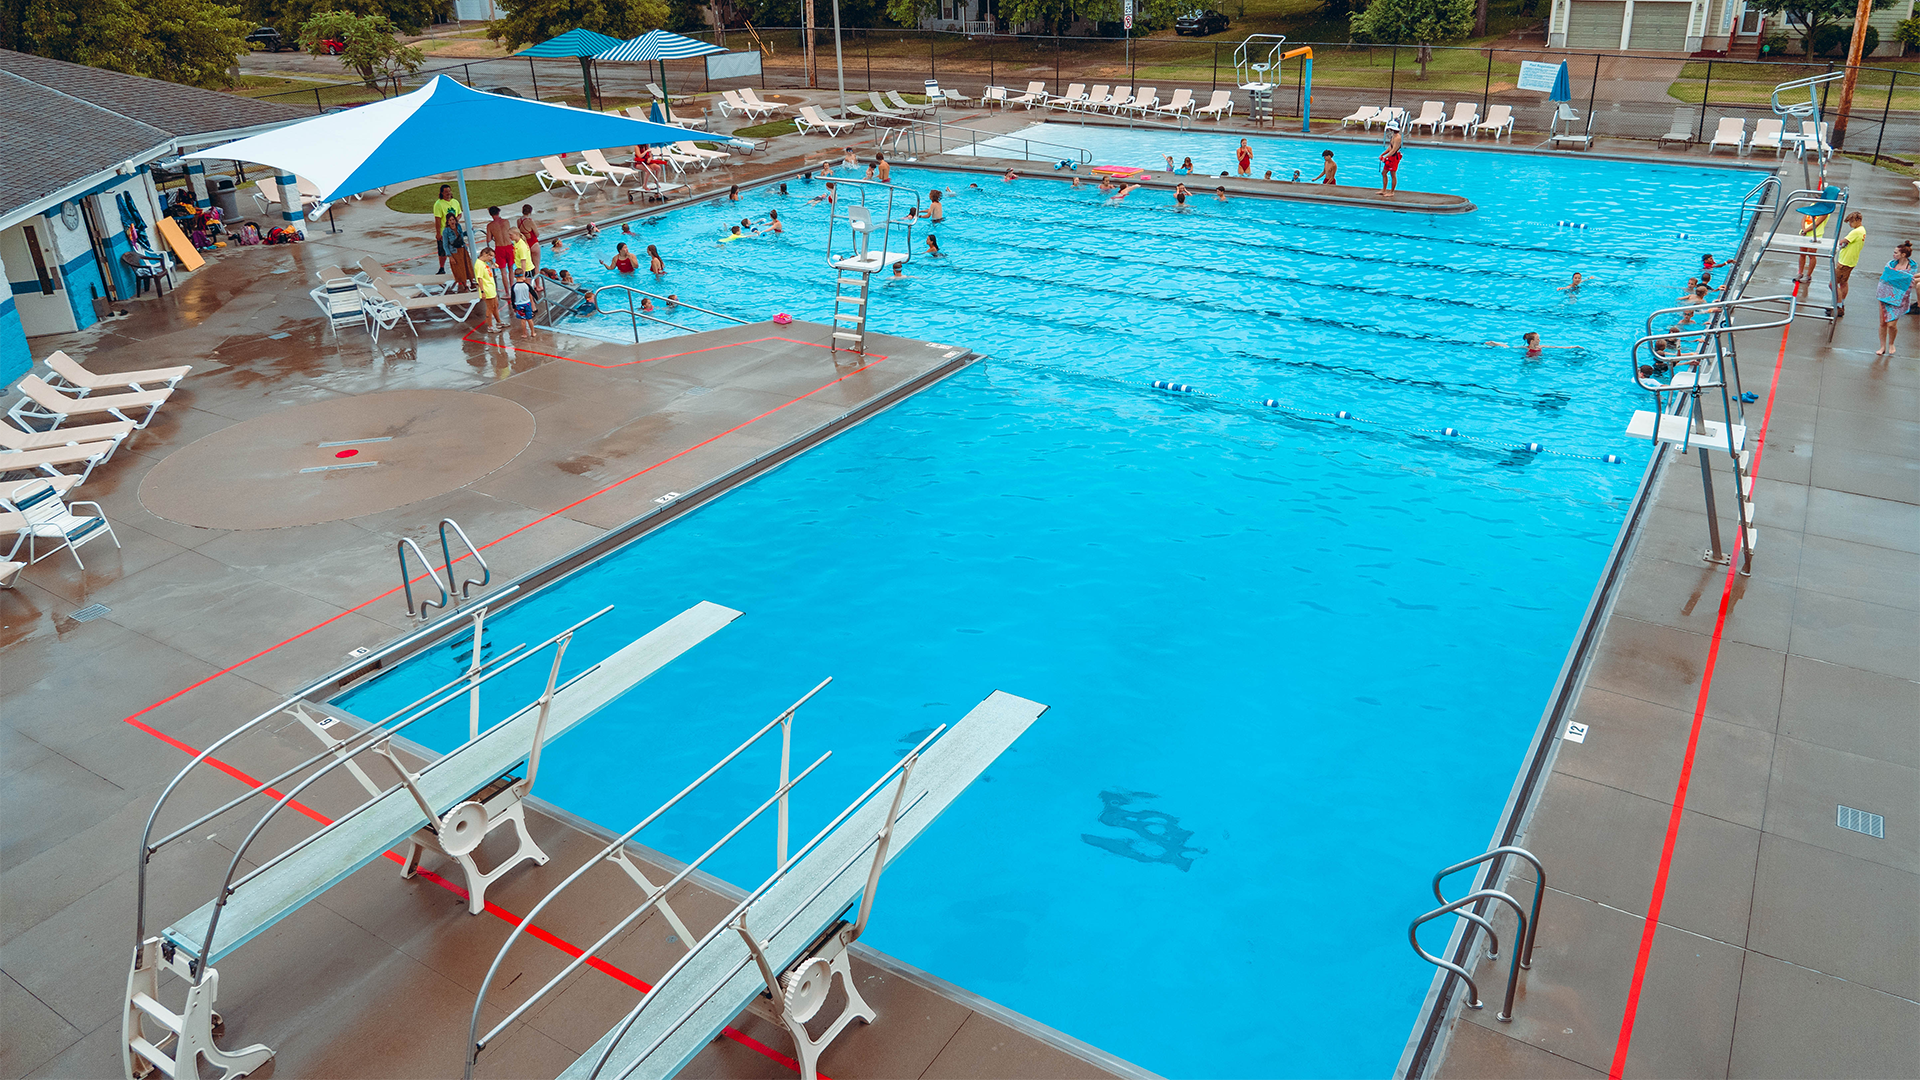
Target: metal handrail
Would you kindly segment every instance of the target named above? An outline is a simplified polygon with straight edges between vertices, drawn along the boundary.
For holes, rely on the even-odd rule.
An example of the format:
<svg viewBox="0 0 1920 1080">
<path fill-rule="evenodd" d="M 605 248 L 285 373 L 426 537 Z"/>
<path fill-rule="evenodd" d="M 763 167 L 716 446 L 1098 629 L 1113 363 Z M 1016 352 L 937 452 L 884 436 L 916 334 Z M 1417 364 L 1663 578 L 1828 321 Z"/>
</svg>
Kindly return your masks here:
<svg viewBox="0 0 1920 1080">
<path fill-rule="evenodd" d="M 1540 860 L 1524 848 L 1506 844 L 1435 873 L 1432 883 L 1435 899 L 1443 904 L 1447 902 L 1441 890 L 1442 879 L 1469 867 L 1492 860 L 1504 860 L 1504 856 L 1513 855 L 1523 858 L 1532 865 L 1536 873 L 1536 889 L 1520 962 L 1520 967 L 1530 969 L 1541 903 L 1546 885 L 1546 873 Z M 1488 882 L 1503 869 L 1497 865 L 1489 869 Z M 1492 926 L 1486 925 L 1489 935 L 1493 933 Z M 1493 949 L 1497 954 L 1497 937 Z"/>
<path fill-rule="evenodd" d="M 1485 888 L 1445 904 L 1414 919 L 1408 928 L 1409 940 L 1417 954 L 1429 962 L 1460 976 L 1467 984 L 1469 991 L 1468 1007 L 1478 1009 L 1483 1007 L 1475 981 L 1465 968 L 1426 951 L 1416 938 L 1419 927 L 1432 920 L 1490 900 L 1503 902 L 1512 907 L 1519 922 L 1516 941 L 1531 941 L 1531 926 L 1526 913 L 1515 899 L 1500 889 Z M 1522 950 L 1516 949 L 1509 964 L 1509 973 L 1502 1012 L 1495 1017 L 1502 1022 L 1511 1022 Z M 1490 939 L 1489 960 L 1498 960 L 1497 939 Z M 1478 916 L 1468 913 L 1473 920 L 1484 923 Z"/>
<path fill-rule="evenodd" d="M 1783 186 L 1777 174 L 1769 174 L 1758 183 L 1743 196 L 1740 203 L 1739 216 L 1743 218 L 1750 212 L 1757 212 L 1767 208 L 1766 196 L 1770 188 L 1777 196 Z M 1748 204 L 1757 195 L 1761 198 L 1749 212 Z"/>
<path fill-rule="evenodd" d="M 972 137 L 966 145 L 977 154 L 981 134 L 987 136 L 986 141 L 1018 139 L 1022 145 L 1022 160 L 1063 160 L 1059 156 L 1037 159 L 1031 153 L 1034 146 L 1049 147 L 1055 150 L 1068 150 L 1079 165 L 1090 165 L 1093 160 L 1093 153 L 1085 148 L 1033 139 L 1008 132 L 998 132 L 965 125 L 951 124 L 938 119 L 928 120 L 903 116 L 905 123 L 895 137 L 896 148 L 907 132 L 915 132 L 916 138 L 923 137 L 929 128 L 939 138 L 939 147 L 931 150 L 920 149 L 920 153 L 945 153 L 947 148 L 946 132 L 950 129 L 969 133 Z"/>
<path fill-rule="evenodd" d="M 410 617 L 427 618 L 427 608 L 438 607 L 444 610 L 450 602 L 450 594 L 446 583 L 434 569 L 424 553 L 412 539 L 403 537 L 396 544 L 407 610 Z M 408 548 L 412 549 L 428 575 L 439 589 L 441 598 L 437 601 L 423 600 L 416 606 L 411 587 L 411 577 L 408 571 L 406 553 Z"/>
<path fill-rule="evenodd" d="M 490 566 L 459 524 L 451 518 L 443 518 L 438 526 L 439 538 L 443 553 L 443 567 L 446 572 L 446 581 L 450 583 L 453 579 L 452 566 L 454 561 L 451 555 L 447 532 L 450 526 L 466 547 L 469 554 L 482 569 L 483 575 L 480 579 L 465 578 L 458 588 L 456 602 L 468 598 L 470 588 L 477 585 L 484 588 L 491 580 Z"/>
<path fill-rule="evenodd" d="M 948 728 L 942 723 L 900 760 L 888 769 L 796 853 L 787 865 L 797 862 L 821 843 L 842 823 L 862 806 L 898 772 L 911 766 L 925 749 Z M 729 929 L 734 919 L 742 915 L 763 895 L 783 878 L 787 866 L 783 866 L 745 897 L 711 930 L 681 956 L 654 985 L 662 985 L 680 970 L 703 948 Z M 644 998 L 627 1015 L 620 1026 L 613 1032 L 591 1072 L 596 1077 L 612 1051 L 637 1018 L 645 1002 Z M 824 880 L 829 884 L 838 876 L 837 872 Z M 676 1027 L 685 1020 L 684 1016 L 675 1022 Z M 864 846 L 854 858 L 865 851 Z"/>
<path fill-rule="evenodd" d="M 596 309 L 604 314 L 626 313 L 630 315 L 631 331 L 638 343 L 637 320 L 643 318 L 689 333 L 700 332 L 695 328 L 640 310 L 634 298 L 636 294 L 655 300 L 672 307 L 684 307 L 731 321 L 738 324 L 748 324 L 750 320 L 712 310 L 680 300 L 666 297 L 621 283 L 613 283 L 599 287 L 594 290 Z M 600 294 L 617 289 L 627 293 L 627 306 L 623 308 L 607 308 L 599 304 Z"/>
<path fill-rule="evenodd" d="M 483 1036 L 478 1034 L 478 1024 L 491 984 L 512 947 L 550 902 L 601 861 L 610 861 L 632 839 L 777 726 L 790 738 L 790 725 L 794 712 L 833 680 L 828 677 L 621 836 L 616 838 L 548 893 L 535 907 L 519 920 L 501 948 L 482 983 L 471 1015 L 465 1075 L 471 1079 L 479 1051 L 574 971 L 594 957 L 602 946 L 665 898 L 669 891 L 688 877 L 715 852 L 767 808 L 765 804 L 665 884 L 653 890 L 643 903 L 589 947 L 580 951 L 566 967 L 529 996 Z M 788 779 L 784 774 L 789 742 L 783 744 L 783 775 L 771 802 L 777 804 L 783 821 L 787 810 L 787 794 L 831 754 L 823 755 L 798 776 Z"/>
<path fill-rule="evenodd" d="M 1281 53 L 1287 39 L 1284 34 L 1253 34 L 1242 41 L 1234 53 L 1235 80 L 1244 90 L 1254 84 L 1265 84 L 1264 78 L 1254 79 L 1254 75 L 1263 76 L 1270 70 L 1277 71 L 1281 62 Z M 1265 60 L 1259 60 L 1247 50 L 1257 42 L 1269 43 Z"/>
<path fill-rule="evenodd" d="M 256 823 L 236 849 L 222 881 L 197 959 L 196 978 L 204 978 L 212 943 L 224 908 L 235 889 L 286 858 L 303 849 L 338 825 L 345 818 L 337 819 L 262 864 L 237 881 L 233 878 L 251 844 L 272 820 L 304 790 L 368 749 L 389 744 L 393 735 L 468 691 L 461 689 L 445 695 L 389 729 L 382 731 L 379 739 L 368 738 L 364 744 L 348 753 L 340 753 L 353 739 L 348 739 L 333 749 L 337 759 L 287 791 Z M 613 609 L 608 605 L 537 646 L 490 670 L 475 683 L 483 683 L 554 644 L 569 639 L 574 632 Z M 366 732 L 356 733 L 355 739 L 363 738 L 380 729 L 370 728 Z M 568 685 L 595 669 L 594 664 L 570 681 Z M 404 785 L 394 785 L 382 791 L 381 798 Z"/>
</svg>

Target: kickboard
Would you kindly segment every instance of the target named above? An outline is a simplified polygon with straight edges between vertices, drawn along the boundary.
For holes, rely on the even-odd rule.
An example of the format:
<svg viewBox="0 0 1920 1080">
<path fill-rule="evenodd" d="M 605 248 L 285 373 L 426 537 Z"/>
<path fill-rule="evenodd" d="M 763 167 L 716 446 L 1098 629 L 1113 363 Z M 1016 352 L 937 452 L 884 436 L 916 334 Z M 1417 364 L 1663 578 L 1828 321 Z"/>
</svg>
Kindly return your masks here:
<svg viewBox="0 0 1920 1080">
<path fill-rule="evenodd" d="M 197 270 L 204 264 L 204 260 L 198 253 L 174 220 L 168 217 L 161 217 L 156 224 L 156 230 L 174 254 L 182 270 L 190 271 Z"/>
</svg>

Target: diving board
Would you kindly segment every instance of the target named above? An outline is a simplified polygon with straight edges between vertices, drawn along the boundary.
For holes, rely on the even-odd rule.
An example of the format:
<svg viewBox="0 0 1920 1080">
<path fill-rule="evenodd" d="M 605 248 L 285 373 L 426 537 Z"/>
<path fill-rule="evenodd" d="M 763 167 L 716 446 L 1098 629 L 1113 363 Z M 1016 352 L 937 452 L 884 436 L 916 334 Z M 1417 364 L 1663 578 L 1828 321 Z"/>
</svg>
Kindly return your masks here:
<svg viewBox="0 0 1920 1080">
<path fill-rule="evenodd" d="M 484 676 L 478 666 L 463 678 L 416 703 L 437 699 L 390 729 L 376 724 L 346 740 L 323 739 L 327 749 L 306 764 L 331 759 L 310 776 L 285 791 L 240 844 L 213 899 L 140 943 L 129 980 L 124 1047 L 128 1075 L 137 1075 L 137 1064 L 150 1064 L 171 1075 L 193 1075 L 195 1056 L 204 1055 L 227 1076 L 246 1074 L 273 1055 L 261 1045 L 230 1054 L 213 1046 L 217 974 L 211 967 L 344 879 L 403 843 L 410 847 L 401 872 L 411 877 L 423 848 L 438 848 L 466 870 L 470 913 L 482 910 L 485 886 L 525 860 L 543 864 L 549 859 L 528 836 L 521 803 L 534 787 L 541 751 L 673 660 L 738 618 L 741 612 L 702 601 L 561 684 L 557 674 L 572 634 L 597 614 L 528 651 L 508 650 Z M 390 750 L 391 735 L 409 722 L 478 689 L 479 684 L 551 645 L 556 647 L 545 690 L 537 700 L 414 773 Z M 402 780 L 241 877 L 237 875 L 249 845 L 273 816 L 334 767 L 346 766 L 371 788 L 352 758 L 367 751 L 385 756 Z M 516 855 L 483 874 L 470 856 L 487 834 L 510 823 L 521 841 Z M 186 1010 L 177 1013 L 158 1002 L 158 972 L 163 965 L 190 983 Z M 159 1026 L 152 1039 L 144 1028 L 148 1021 Z M 525 763 L 525 778 L 511 775 Z"/>
<path fill-rule="evenodd" d="M 774 1005 L 759 1004 L 794 1035 L 804 1080 L 815 1078 L 818 1053 L 853 1019 L 871 1022 L 876 1014 L 860 997 L 846 964 L 845 949 L 864 927 L 879 874 L 1046 710 L 1046 706 L 997 690 L 940 737 L 896 766 L 901 779 L 884 776 L 865 802 L 710 931 L 659 982 L 630 1015 L 559 1075 L 565 1078 L 663 1078 L 675 1075 L 744 1009 L 766 994 Z M 842 1013 L 819 1039 L 809 1036 L 805 1022 L 816 1019 L 836 973 L 848 998 Z"/>
</svg>

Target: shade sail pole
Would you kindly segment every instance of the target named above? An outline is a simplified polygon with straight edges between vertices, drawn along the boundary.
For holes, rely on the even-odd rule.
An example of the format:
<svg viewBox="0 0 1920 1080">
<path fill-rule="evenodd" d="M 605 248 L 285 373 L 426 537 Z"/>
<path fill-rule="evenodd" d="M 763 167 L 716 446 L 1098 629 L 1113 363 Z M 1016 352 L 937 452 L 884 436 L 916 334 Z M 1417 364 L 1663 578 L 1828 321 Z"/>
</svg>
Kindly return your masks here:
<svg viewBox="0 0 1920 1080">
<path fill-rule="evenodd" d="M 474 209 L 469 200 L 463 169 L 458 169 L 456 173 L 459 196 L 463 215 L 463 228 L 467 235 L 470 260 L 479 258 L 479 249 L 475 244 L 474 223 Z"/>
<path fill-rule="evenodd" d="M 590 70 L 591 57 L 583 55 L 578 58 L 582 69 L 583 83 L 583 91 L 585 98 L 585 107 L 590 109 L 594 107 L 594 102 Z"/>
<path fill-rule="evenodd" d="M 839 116 L 845 117 L 847 106 L 845 92 L 845 83 L 841 36 L 840 9 L 839 0 L 833 0 L 834 39 L 836 59 L 837 84 L 839 99 Z"/>
</svg>

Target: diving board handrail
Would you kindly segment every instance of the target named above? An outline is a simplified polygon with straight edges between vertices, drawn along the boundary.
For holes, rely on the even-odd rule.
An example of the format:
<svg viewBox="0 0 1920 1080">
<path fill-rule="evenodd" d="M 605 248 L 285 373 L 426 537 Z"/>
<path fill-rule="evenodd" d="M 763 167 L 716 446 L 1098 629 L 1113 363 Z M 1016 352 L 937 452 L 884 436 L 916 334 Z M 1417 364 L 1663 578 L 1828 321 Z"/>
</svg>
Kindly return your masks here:
<svg viewBox="0 0 1920 1080">
<path fill-rule="evenodd" d="M 655 984 L 656 989 L 664 985 L 713 942 L 735 929 L 735 920 L 744 918 L 752 905 L 786 877 L 787 869 L 803 859 L 887 783 L 895 774 L 911 769 L 927 746 L 948 729 L 942 725 L 886 771 L 870 787 L 854 800 L 796 854 L 791 862 L 778 870 L 744 898 L 711 930 L 673 964 Z M 643 997 L 605 1041 L 605 1045 L 588 1075 L 597 1078 L 614 1049 L 636 1021 L 649 998 Z M 690 1018 L 708 999 L 702 999 L 675 1020 L 657 1040 L 637 1055 L 636 1065 Z M 839 869 L 841 873 L 865 853 L 863 846 Z M 808 899 L 815 899 L 836 877 L 836 873 Z M 631 1067 L 620 1075 L 625 1078 Z"/>
<path fill-rule="evenodd" d="M 365 750 L 390 743 L 391 736 L 466 692 L 463 688 L 444 696 L 351 752 L 339 757 L 289 789 L 256 823 L 235 850 L 214 901 L 201 947 L 195 957 L 203 972 L 213 960 L 213 943 L 223 912 L 236 889 L 343 826 L 354 814 L 387 798 L 404 785 L 416 799 L 419 793 L 403 772 L 403 782 L 389 787 L 379 796 L 298 841 L 236 881 L 235 876 L 250 846 L 281 811 L 295 801 L 296 796 Z M 613 609 L 610 604 L 572 626 L 488 672 L 481 682 L 493 678 L 553 644 L 569 641 L 573 633 Z M 597 663 L 567 682 L 569 686 L 597 670 Z M 512 715 L 487 730 L 487 735 L 512 721 Z M 451 754 L 436 759 L 436 763 L 450 759 Z M 556 656 L 555 669 L 556 674 L 560 657 Z M 544 714 L 541 730 L 544 734 Z"/>
<path fill-rule="evenodd" d="M 471 1079 L 479 1051 L 581 965 L 587 963 L 609 941 L 641 915 L 665 901 L 666 892 L 682 882 L 742 828 L 765 811 L 763 806 L 664 885 L 651 889 L 644 902 L 594 943 L 582 951 L 560 972 L 526 999 L 483 1036 L 478 1033 L 478 1023 L 493 981 L 510 950 L 550 903 L 601 861 L 616 861 L 627 843 L 778 726 L 782 729 L 781 776 L 773 798 L 779 809 L 778 865 L 783 865 L 789 791 L 831 755 L 823 755 L 797 777 L 788 778 L 792 721 L 797 710 L 834 680 L 829 676 L 627 831 L 617 837 L 551 890 L 516 924 L 494 959 L 479 989 L 471 1015 L 465 1075 Z"/>
<path fill-rule="evenodd" d="M 301 694 L 286 699 L 210 743 L 176 773 L 159 795 L 143 826 L 136 872 L 136 946 L 145 939 L 146 880 L 151 858 L 167 845 L 253 797 L 273 789 L 275 785 L 334 753 L 337 748 L 325 749 L 269 780 L 247 788 L 242 794 L 157 841 L 151 838 L 160 814 L 174 793 L 185 779 L 218 751 L 270 719 L 280 716 L 303 699 Z M 471 680 L 478 672 L 471 669 L 467 674 L 449 682 L 389 716 L 389 720 L 461 682 Z M 518 591 L 519 585 L 510 585 L 488 597 L 487 605 L 474 609 L 476 628 L 490 605 Z M 518 645 L 493 661 L 498 662 L 524 646 Z"/>
<path fill-rule="evenodd" d="M 847 915 L 877 884 L 871 867 L 860 868 L 881 849 L 882 867 L 896 858 L 1045 711 L 1047 706 L 996 690 L 950 730 L 935 731 L 891 767 L 801 849 L 789 865 L 753 890 L 662 977 L 633 1010 L 560 1075 L 575 1080 L 606 1075 L 664 1078 L 673 1075 L 744 1008 L 783 1025 L 795 1042 L 803 1080 L 815 1078 L 818 1056 L 851 1019 L 873 1020 L 878 1014 L 860 998 L 847 956 L 854 937 Z M 836 974 L 845 993 L 841 1012 L 818 1037 L 808 1027 Z M 752 967 L 762 956 L 778 975 L 787 1007 L 773 1012 L 766 1003 L 776 988 Z M 873 798 L 899 775 L 908 775 L 901 794 L 883 805 Z M 763 919 L 761 927 L 740 935 L 741 921 Z"/>
</svg>

